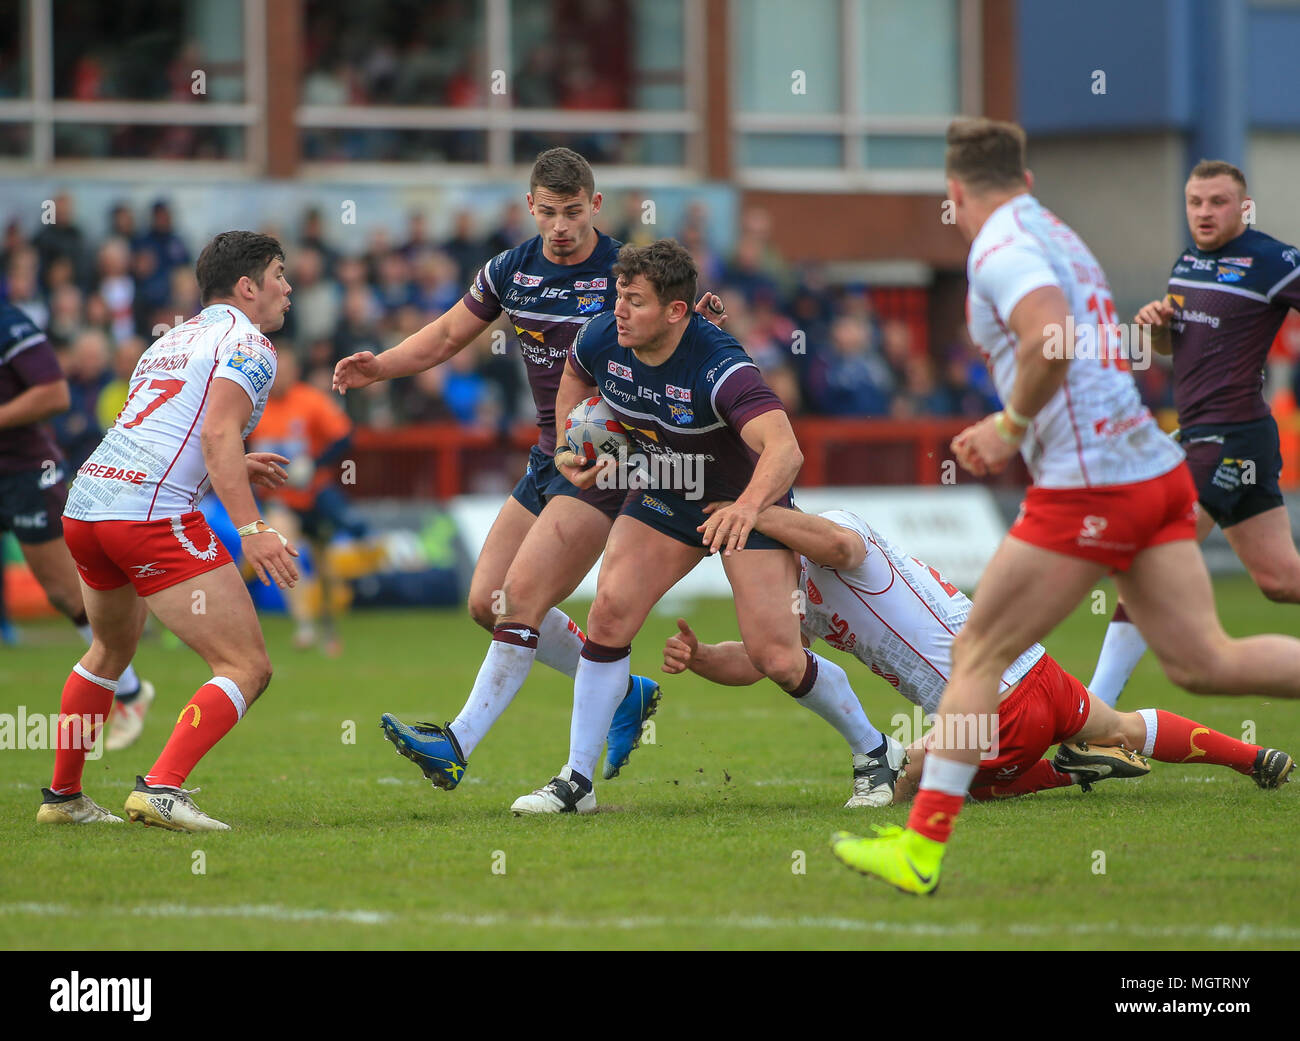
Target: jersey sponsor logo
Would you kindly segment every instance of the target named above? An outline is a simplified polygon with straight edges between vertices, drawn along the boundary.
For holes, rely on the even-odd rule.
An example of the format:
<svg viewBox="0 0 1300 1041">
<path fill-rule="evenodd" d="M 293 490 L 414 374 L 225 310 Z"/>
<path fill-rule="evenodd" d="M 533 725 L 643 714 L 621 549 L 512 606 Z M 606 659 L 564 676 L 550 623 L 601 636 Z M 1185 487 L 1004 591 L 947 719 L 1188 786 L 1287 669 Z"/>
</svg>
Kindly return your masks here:
<svg viewBox="0 0 1300 1041">
<path fill-rule="evenodd" d="M 259 355 L 237 349 L 231 354 L 226 364 L 241 373 L 253 388 L 255 394 L 260 394 L 263 389 L 268 386 L 272 379 L 274 374 L 268 361 Z"/>
<path fill-rule="evenodd" d="M 142 578 L 165 574 L 165 570 L 157 567 L 157 561 L 144 564 L 130 565 L 137 573 L 135 577 Z"/>
<path fill-rule="evenodd" d="M 822 595 L 810 577 L 807 582 L 808 599 L 814 604 L 822 605 L 823 599 Z"/>
<path fill-rule="evenodd" d="M 597 295 L 578 295 L 576 299 L 577 301 L 577 310 L 579 314 L 584 314 L 598 312 L 604 307 L 604 300 L 603 296 Z"/>
<path fill-rule="evenodd" d="M 1220 264 L 1217 269 L 1216 281 L 1223 283 L 1234 283 L 1239 282 L 1244 278 L 1246 273 L 1239 269 Z"/>
<path fill-rule="evenodd" d="M 688 403 L 692 402 L 692 391 L 688 388 L 683 388 L 672 385 L 666 385 L 665 392 L 666 397 L 673 400 Z"/>
<path fill-rule="evenodd" d="M 1011 780 L 1018 772 L 1019 768 L 1018 763 L 999 768 L 996 775 L 998 780 L 1003 781 Z"/>
<path fill-rule="evenodd" d="M 130 470 L 88 462 L 79 469 L 78 474 L 104 479 L 117 480 L 136 485 L 142 484 L 147 476 L 147 471 Z"/>
<path fill-rule="evenodd" d="M 1081 539 L 1098 539 L 1108 526 L 1108 520 L 1105 516 L 1089 515 L 1084 518 L 1079 537 Z"/>
<path fill-rule="evenodd" d="M 568 297 L 570 293 L 570 289 L 555 287 L 546 287 L 540 294 L 540 299 L 564 299 Z"/>
<path fill-rule="evenodd" d="M 646 508 L 665 516 L 670 517 L 674 516 L 674 512 L 659 500 L 647 495 L 643 495 L 641 499 L 641 505 Z"/>
<path fill-rule="evenodd" d="M 1219 259 L 1220 264 L 1234 265 L 1238 267 L 1249 268 L 1253 265 L 1253 257 L 1224 257 Z"/>
<path fill-rule="evenodd" d="M 608 288 L 608 277 L 602 277 L 590 280 L 581 280 L 573 282 L 573 289 L 578 291 L 587 290 L 604 290 Z"/>
<path fill-rule="evenodd" d="M 831 630 L 823 637 L 829 645 L 843 651 L 851 651 L 856 645 L 856 635 L 850 630 L 848 621 L 840 617 L 838 613 L 833 613 L 830 622 Z M 873 671 L 880 675 L 885 675 L 873 666 Z"/>
<path fill-rule="evenodd" d="M 481 303 L 483 302 L 484 289 L 481 275 L 479 275 L 472 284 L 469 291 L 471 296 L 477 301 Z"/>
<path fill-rule="evenodd" d="M 633 374 L 631 368 L 611 360 L 609 360 L 607 366 L 608 371 L 612 374 L 618 377 L 629 381 L 633 380 Z"/>
<path fill-rule="evenodd" d="M 42 510 L 31 514 L 17 514 L 12 516 L 11 523 L 14 528 L 38 530 L 48 526 L 48 511 Z"/>
<path fill-rule="evenodd" d="M 680 425 L 692 423 L 694 419 L 694 415 L 692 410 L 682 405 L 670 401 L 666 403 L 673 422 Z"/>
<path fill-rule="evenodd" d="M 900 686 L 900 677 L 895 674 L 884 672 L 878 664 L 873 661 L 870 666 L 871 671 L 883 679 L 896 689 Z M 855 637 L 851 634 L 849 640 L 850 646 L 842 649 L 850 650 L 855 641 Z"/>
<path fill-rule="evenodd" d="M 1291 247 L 1281 253 L 1281 258 L 1293 267 L 1300 263 L 1300 250 L 1294 247 Z"/>
<path fill-rule="evenodd" d="M 662 397 L 659 392 L 644 386 L 638 386 L 636 390 L 636 396 L 640 398 L 653 401 L 656 404 L 662 404 Z"/>
<path fill-rule="evenodd" d="M 525 274 L 525 273 L 518 271 L 513 274 L 512 280 L 515 284 L 527 287 L 535 287 L 540 285 L 543 280 L 543 276 Z"/>
<path fill-rule="evenodd" d="M 635 400 L 636 396 L 633 391 L 621 388 L 610 379 L 606 379 L 603 384 L 602 393 L 626 402 L 631 402 Z"/>
</svg>

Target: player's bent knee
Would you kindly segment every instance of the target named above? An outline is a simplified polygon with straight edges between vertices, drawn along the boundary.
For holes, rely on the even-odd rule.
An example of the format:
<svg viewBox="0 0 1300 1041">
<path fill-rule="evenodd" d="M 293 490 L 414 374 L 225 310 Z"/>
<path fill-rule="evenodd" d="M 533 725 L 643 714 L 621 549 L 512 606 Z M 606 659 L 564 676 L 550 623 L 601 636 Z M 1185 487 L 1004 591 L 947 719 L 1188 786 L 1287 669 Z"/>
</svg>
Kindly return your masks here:
<svg viewBox="0 0 1300 1041">
<path fill-rule="evenodd" d="M 1280 574 L 1272 572 L 1257 573 L 1253 576 L 1258 587 L 1263 595 L 1272 602 L 1283 603 L 1300 603 L 1300 574 Z"/>
<path fill-rule="evenodd" d="M 751 651 L 747 650 L 752 665 L 765 676 L 783 688 L 792 688 L 798 685 L 802 679 L 807 667 L 807 660 L 802 650 L 790 651 L 783 648 L 764 647 Z"/>
<path fill-rule="evenodd" d="M 490 631 L 495 627 L 495 615 L 491 598 L 471 595 L 468 604 L 468 611 L 471 618 L 477 625 Z"/>
</svg>

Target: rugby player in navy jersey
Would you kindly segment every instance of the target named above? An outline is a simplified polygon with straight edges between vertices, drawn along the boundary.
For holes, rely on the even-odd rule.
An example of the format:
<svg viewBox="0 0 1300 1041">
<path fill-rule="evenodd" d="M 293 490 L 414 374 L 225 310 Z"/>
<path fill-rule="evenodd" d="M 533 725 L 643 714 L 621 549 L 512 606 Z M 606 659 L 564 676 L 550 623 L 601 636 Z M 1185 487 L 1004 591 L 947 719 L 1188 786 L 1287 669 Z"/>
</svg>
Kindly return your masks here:
<svg viewBox="0 0 1300 1041">
<path fill-rule="evenodd" d="M 385 713 L 380 724 L 399 752 L 418 765 L 435 786 L 451 790 L 461 781 L 473 751 L 521 688 L 535 660 L 573 677 L 585 639 L 580 628 L 556 606 L 571 594 L 599 557 L 625 492 L 573 486 L 554 469 L 556 394 L 567 355 L 577 331 L 594 316 L 613 307 L 612 267 L 620 244 L 592 226 L 603 202 L 586 159 L 565 147 L 541 153 L 532 169 L 527 204 L 540 234 L 515 248 L 503 251 L 482 267 L 462 300 L 430 324 L 384 353 L 359 352 L 338 362 L 333 387 L 341 393 L 381 380 L 408 376 L 447 361 L 475 340 L 503 313 L 511 318 L 537 409 L 540 442 L 531 450 L 527 471 L 499 513 L 480 552 L 471 583 L 468 609 L 476 622 L 493 633 L 492 642 L 464 707 L 450 724 L 405 723 Z M 659 698 L 658 684 L 646 676 L 625 680 L 623 700 L 609 735 L 606 776 L 614 776 L 639 742 L 642 723 L 652 714 Z M 720 301 L 708 294 L 697 306 L 720 314 Z"/>
<path fill-rule="evenodd" d="M 63 538 L 62 516 L 67 493 L 63 456 L 40 422 L 69 409 L 68 385 L 47 337 L 29 316 L 11 303 L 0 302 L 0 532 L 13 531 L 27 564 L 53 605 L 71 620 L 88 644 L 92 636 L 73 559 Z M 118 680 L 106 748 L 112 751 L 127 747 L 139 737 L 147 710 L 154 697 L 153 684 L 140 680 L 130 664 Z"/>
<path fill-rule="evenodd" d="M 1185 188 L 1187 220 L 1194 244 L 1179 257 L 1170 274 L 1167 295 L 1142 307 L 1134 322 L 1151 328 L 1153 350 L 1172 355 L 1175 400 L 1180 426 L 1178 435 L 1197 486 L 1199 505 L 1197 537 L 1202 542 L 1217 524 L 1265 597 L 1283 603 L 1300 603 L 1300 563 L 1278 481 L 1282 466 L 1277 425 L 1263 396 L 1265 361 L 1271 345 L 1290 307 L 1300 308 L 1300 250 L 1246 226 L 1245 215 L 1250 202 L 1243 173 L 1224 161 L 1203 160 L 1192 170 Z M 1120 604 L 1109 626 L 1090 689 L 1108 704 L 1114 705 L 1147 646 Z"/>
<path fill-rule="evenodd" d="M 597 389 L 648 464 L 642 471 L 651 486 L 629 495 L 609 535 L 576 679 L 569 759 L 555 778 L 511 806 L 516 814 L 595 812 L 593 773 L 604 734 L 618 705 L 630 673 L 630 646 L 652 607 L 709 553 L 720 552 L 733 595 L 744 648 L 755 668 L 797 698 L 832 691 L 854 698 L 842 668 L 802 648 L 796 602 L 799 574 L 797 557 L 783 544 L 754 530 L 759 513 L 772 504 L 786 505 L 803 458 L 784 409 L 738 341 L 691 312 L 698 274 L 689 253 L 674 241 L 660 240 L 645 247 L 623 246 L 614 270 L 618 296 L 614 311 L 595 318 L 577 335 L 555 404 L 559 417 Z M 562 473 L 582 489 L 610 483 L 607 462 L 580 468 L 578 457 L 565 447 L 555 456 Z M 711 512 L 705 506 L 722 500 L 730 504 Z"/>
</svg>

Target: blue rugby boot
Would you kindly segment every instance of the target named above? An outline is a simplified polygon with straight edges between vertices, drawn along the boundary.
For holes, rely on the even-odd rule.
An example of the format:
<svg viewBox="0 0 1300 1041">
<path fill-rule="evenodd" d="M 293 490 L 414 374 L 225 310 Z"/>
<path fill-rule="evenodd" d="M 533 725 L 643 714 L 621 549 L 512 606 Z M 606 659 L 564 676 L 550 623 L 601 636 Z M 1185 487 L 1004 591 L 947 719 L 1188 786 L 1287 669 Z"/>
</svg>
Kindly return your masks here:
<svg viewBox="0 0 1300 1041">
<path fill-rule="evenodd" d="M 468 764 L 449 725 L 442 727 L 429 723 L 418 722 L 409 726 L 386 712 L 381 718 L 381 726 L 387 739 L 393 743 L 398 753 L 419 766 L 426 778 L 436 787 L 448 790 L 454 789 L 463 777 Z"/>
<path fill-rule="evenodd" d="M 628 691 L 615 713 L 607 737 L 606 758 L 602 774 L 606 780 L 616 777 L 627 762 L 631 754 L 640 744 L 645 721 L 654 715 L 661 697 L 661 690 L 657 682 L 647 677 L 631 676 Z"/>
</svg>

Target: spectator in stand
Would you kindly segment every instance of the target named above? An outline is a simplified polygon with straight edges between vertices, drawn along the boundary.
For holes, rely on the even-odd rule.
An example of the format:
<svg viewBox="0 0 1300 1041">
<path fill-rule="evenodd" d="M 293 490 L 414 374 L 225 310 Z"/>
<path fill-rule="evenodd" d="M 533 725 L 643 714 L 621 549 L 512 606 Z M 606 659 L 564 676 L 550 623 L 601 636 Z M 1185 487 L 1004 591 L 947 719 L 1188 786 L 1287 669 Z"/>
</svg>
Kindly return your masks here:
<svg viewBox="0 0 1300 1041">
<path fill-rule="evenodd" d="M 380 312 L 375 298 L 369 289 L 362 284 L 348 290 L 343 301 L 342 318 L 334 334 L 334 361 L 360 351 L 368 350 L 378 353 L 381 349 Z"/>
<path fill-rule="evenodd" d="M 301 248 L 309 248 L 315 250 L 321 257 L 324 278 L 334 277 L 338 254 L 325 242 L 323 230 L 324 224 L 322 212 L 319 208 L 313 207 L 304 212 L 302 228 L 299 238 Z"/>
<path fill-rule="evenodd" d="M 528 51 L 515 77 L 514 95 L 518 106 L 525 108 L 557 108 L 555 48 L 548 44 L 537 44 Z"/>
<path fill-rule="evenodd" d="M 114 204 L 110 212 L 108 225 L 109 229 L 108 236 L 121 238 L 127 242 L 133 242 L 136 238 L 137 232 L 134 212 L 126 202 L 119 202 Z"/>
<path fill-rule="evenodd" d="M 402 254 L 396 250 L 390 250 L 379 258 L 377 266 L 378 276 L 375 281 L 375 293 L 382 312 L 382 320 L 386 324 L 400 308 L 417 303 L 416 290 L 411 278 L 411 266 Z"/>
<path fill-rule="evenodd" d="M 407 235 L 406 240 L 400 248 L 401 255 L 409 262 L 414 262 L 419 254 L 434 250 L 437 246 L 429 235 L 427 215 L 421 210 L 413 210 L 408 214 Z"/>
<path fill-rule="evenodd" d="M 420 256 L 415 268 L 413 295 L 416 306 L 432 320 L 455 305 L 464 294 L 464 283 L 461 279 L 456 262 L 447 252 L 438 251 Z"/>
<path fill-rule="evenodd" d="M 957 341 L 946 351 L 945 388 L 948 401 L 946 415 L 980 418 L 1002 407 L 987 370 L 963 323 L 960 329 Z"/>
<path fill-rule="evenodd" d="M 111 351 L 108 339 L 101 330 L 87 329 L 79 334 L 61 360 L 70 393 L 69 410 L 51 418 L 50 422 L 57 443 L 67 459 L 66 472 L 74 474 L 98 446 L 103 436 L 97 412 L 98 399 L 103 389 L 112 379 L 110 368 Z"/>
<path fill-rule="evenodd" d="M 690 252 L 699 272 L 699 284 L 704 285 L 720 285 L 724 277 L 724 265 L 722 259 L 710 245 L 708 212 L 703 202 L 693 201 L 687 207 L 677 239 Z"/>
<path fill-rule="evenodd" d="M 880 339 L 881 353 L 891 373 L 891 387 L 902 388 L 906 383 L 909 364 L 915 353 L 911 328 L 905 321 L 896 318 L 885 321 L 882 326 Z"/>
<path fill-rule="evenodd" d="M 891 403 L 891 415 L 898 419 L 906 419 L 948 415 L 949 400 L 944 388 L 939 385 L 933 361 L 928 354 L 912 355 L 907 361 L 902 388 L 895 394 Z"/>
<path fill-rule="evenodd" d="M 98 282 L 96 292 L 108 310 L 108 328 L 113 339 L 120 342 L 135 333 L 134 311 L 136 287 L 129 271 L 131 255 L 126 241 L 116 238 L 109 238 L 100 248 L 98 255 Z"/>
<path fill-rule="evenodd" d="M 503 208 L 501 217 L 497 224 L 496 230 L 485 240 L 483 258 L 490 258 L 526 240 L 535 233 L 535 229 L 531 230 L 525 225 L 523 206 L 517 200 L 511 200 Z"/>
<path fill-rule="evenodd" d="M 339 286 L 325 278 L 322 255 L 315 247 L 305 246 L 294 252 L 293 306 L 289 314 L 296 317 L 291 332 L 298 344 L 314 343 L 332 336 L 339 319 L 341 311 Z M 332 358 L 329 363 L 332 370 Z"/>
<path fill-rule="evenodd" d="M 61 286 L 50 295 L 50 316 L 46 332 L 51 345 L 57 352 L 68 346 L 84 326 L 84 296 L 77 286 L 69 284 Z"/>
<path fill-rule="evenodd" d="M 770 212 L 761 207 L 750 207 L 742 213 L 739 238 L 754 243 L 758 253 L 758 266 L 777 287 L 783 297 L 789 295 L 794 287 L 791 269 L 772 240 L 772 220 Z"/>
<path fill-rule="evenodd" d="M 64 190 L 54 196 L 53 219 L 52 223 L 44 223 L 31 241 L 38 254 L 42 281 L 48 290 L 52 291 L 56 287 L 50 284 L 48 276 L 51 265 L 62 258 L 71 264 L 74 281 L 84 288 L 89 286 L 91 275 L 90 253 L 82 230 L 76 223 L 72 197 Z"/>
<path fill-rule="evenodd" d="M 10 261 L 16 256 L 29 250 L 19 221 L 15 217 L 6 224 L 3 239 L 0 243 L 0 279 L 9 268 Z"/>
<path fill-rule="evenodd" d="M 872 347 L 871 326 L 859 316 L 841 316 L 834 321 L 831 328 L 831 352 L 814 361 L 810 382 L 815 395 L 813 404 L 816 411 L 831 416 L 882 416 L 888 414 L 890 377 L 888 367 Z"/>
<path fill-rule="evenodd" d="M 442 251 L 452 258 L 456 266 L 455 282 L 460 286 L 468 284 L 477 270 L 491 255 L 486 252 L 484 244 L 475 234 L 474 219 L 473 214 L 467 210 L 461 210 L 455 214 L 452 237 L 442 245 Z"/>
<path fill-rule="evenodd" d="M 23 311 L 39 329 L 47 327 L 49 320 L 49 310 L 40 292 L 38 276 L 38 253 L 29 247 L 12 254 L 5 275 L 5 292 L 8 300 Z"/>
<path fill-rule="evenodd" d="M 169 295 L 171 272 L 175 267 L 191 265 L 190 253 L 179 234 L 174 230 L 171 209 L 166 200 L 159 198 L 151 206 L 151 220 L 149 229 L 133 243 L 132 251 L 137 254 L 144 252 L 152 254 L 154 261 L 145 280 L 139 287 L 142 296 L 153 306 L 165 303 Z"/>
<path fill-rule="evenodd" d="M 778 282 L 771 277 L 763 265 L 763 245 L 756 237 L 742 237 L 737 243 L 735 251 L 724 273 L 724 284 L 740 291 L 751 302 L 762 292 L 775 296 L 779 294 Z"/>
</svg>

